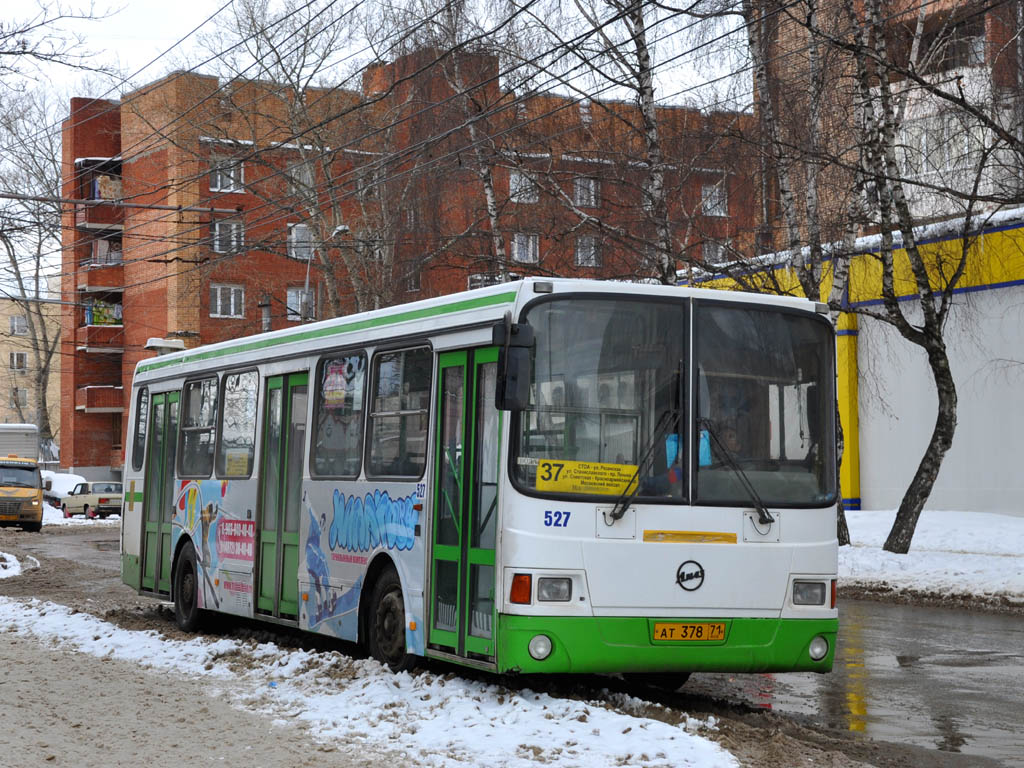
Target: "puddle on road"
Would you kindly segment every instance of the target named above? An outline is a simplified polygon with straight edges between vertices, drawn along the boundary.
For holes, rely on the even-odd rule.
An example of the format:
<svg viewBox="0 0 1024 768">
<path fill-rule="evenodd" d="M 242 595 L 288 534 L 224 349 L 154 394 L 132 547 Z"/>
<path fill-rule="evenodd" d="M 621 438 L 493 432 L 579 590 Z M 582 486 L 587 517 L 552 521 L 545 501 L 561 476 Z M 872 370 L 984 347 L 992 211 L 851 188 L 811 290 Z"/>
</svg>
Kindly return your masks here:
<svg viewBox="0 0 1024 768">
<path fill-rule="evenodd" d="M 119 540 L 115 539 L 113 540 L 100 540 L 91 542 L 94 547 L 95 548 L 100 551 L 117 551 L 119 548 Z"/>
<path fill-rule="evenodd" d="M 856 731 L 876 739 L 995 759 L 1005 764 L 1024 766 L 1024 698 L 1019 695 L 1024 686 L 1024 622 L 1018 617 L 867 603 L 848 603 L 843 606 L 838 647 L 832 674 L 694 675 L 685 691 L 736 701 L 755 708 L 809 716 L 830 727 Z"/>
</svg>

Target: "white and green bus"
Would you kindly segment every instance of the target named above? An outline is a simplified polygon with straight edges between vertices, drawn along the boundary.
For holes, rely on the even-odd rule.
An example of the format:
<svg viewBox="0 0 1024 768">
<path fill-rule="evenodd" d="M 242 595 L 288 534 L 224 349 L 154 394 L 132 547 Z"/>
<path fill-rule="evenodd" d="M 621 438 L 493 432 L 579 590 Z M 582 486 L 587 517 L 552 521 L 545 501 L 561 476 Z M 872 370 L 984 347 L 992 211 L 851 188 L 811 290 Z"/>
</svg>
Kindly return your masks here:
<svg viewBox="0 0 1024 768">
<path fill-rule="evenodd" d="M 179 626 L 192 630 L 208 610 L 257 619 L 354 641 L 397 671 L 426 656 L 498 672 L 653 673 L 674 681 L 692 671 L 829 671 L 838 627 L 835 590 L 837 568 L 834 332 L 821 305 L 798 299 L 648 285 L 534 278 L 176 352 L 138 363 L 131 398 L 121 541 L 123 581 L 143 594 L 173 601 Z"/>
</svg>

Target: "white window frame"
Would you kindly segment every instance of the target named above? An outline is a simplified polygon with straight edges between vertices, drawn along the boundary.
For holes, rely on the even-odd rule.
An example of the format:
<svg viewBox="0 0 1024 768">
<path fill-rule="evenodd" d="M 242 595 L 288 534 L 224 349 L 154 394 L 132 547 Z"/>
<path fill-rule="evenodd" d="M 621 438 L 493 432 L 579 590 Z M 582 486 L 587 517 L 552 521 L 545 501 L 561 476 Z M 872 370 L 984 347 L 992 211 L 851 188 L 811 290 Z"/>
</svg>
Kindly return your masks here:
<svg viewBox="0 0 1024 768">
<path fill-rule="evenodd" d="M 12 352 L 9 353 L 9 358 L 10 370 L 16 372 L 23 372 L 27 371 L 27 352 Z"/>
<path fill-rule="evenodd" d="M 288 257 L 302 261 L 307 261 L 312 258 L 313 246 L 312 234 L 309 225 L 305 223 L 290 223 L 288 226 Z M 306 233 L 304 241 L 300 236 L 303 231 Z"/>
<path fill-rule="evenodd" d="M 417 292 L 421 290 L 421 269 L 419 264 L 408 264 L 406 268 L 406 291 L 411 292 Z"/>
<path fill-rule="evenodd" d="M 597 208 L 599 205 L 599 184 L 598 179 L 591 177 L 576 177 L 573 181 L 573 199 L 576 206 L 583 208 Z"/>
<path fill-rule="evenodd" d="M 704 241 L 701 246 L 701 256 L 705 265 L 712 266 L 720 265 L 730 260 L 729 257 L 730 240 L 720 240 L 710 239 Z"/>
<path fill-rule="evenodd" d="M 539 263 L 539 235 L 535 233 L 520 233 L 512 234 L 511 243 L 511 250 L 512 260 L 519 263 L 535 264 Z"/>
<path fill-rule="evenodd" d="M 313 168 L 310 161 L 302 161 L 290 164 L 287 171 L 288 189 L 289 195 L 295 197 L 310 197 L 314 193 L 315 189 Z"/>
<path fill-rule="evenodd" d="M 600 256 L 597 237 L 593 235 L 581 235 L 576 238 L 575 249 L 575 264 L 579 267 L 586 267 L 595 268 L 601 266 Z"/>
<path fill-rule="evenodd" d="M 10 335 L 15 336 L 24 336 L 28 334 L 28 329 L 27 316 L 23 315 L 11 315 L 9 319 L 10 323 Z"/>
<path fill-rule="evenodd" d="M 242 221 L 234 219 L 215 220 L 211 225 L 211 249 L 217 253 L 236 253 L 242 250 L 244 246 L 244 230 Z"/>
<path fill-rule="evenodd" d="M 535 178 L 530 174 L 523 171 L 511 170 L 509 176 L 509 200 L 514 203 L 521 204 L 533 204 L 539 202 L 539 188 Z"/>
<path fill-rule="evenodd" d="M 719 217 L 728 217 L 728 191 L 723 181 L 711 184 L 704 184 L 701 188 L 701 207 L 702 211 L 705 216 Z"/>
<path fill-rule="evenodd" d="M 210 161 L 209 187 L 211 192 L 244 192 L 244 165 L 242 161 L 229 158 L 215 158 Z"/>
<path fill-rule="evenodd" d="M 209 316 L 213 318 L 245 318 L 245 286 L 234 284 L 210 283 L 210 299 Z"/>
<path fill-rule="evenodd" d="M 11 408 L 26 407 L 28 406 L 28 389 L 20 387 L 13 387 L 12 390 L 9 404 Z"/>
<path fill-rule="evenodd" d="M 295 286 L 286 288 L 286 319 L 291 322 L 303 322 L 302 309 L 302 305 L 303 295 L 307 293 L 305 286 Z M 316 316 L 316 301 L 314 287 L 310 286 L 308 291 L 309 311 L 309 317 L 306 319 L 314 319 Z"/>
</svg>

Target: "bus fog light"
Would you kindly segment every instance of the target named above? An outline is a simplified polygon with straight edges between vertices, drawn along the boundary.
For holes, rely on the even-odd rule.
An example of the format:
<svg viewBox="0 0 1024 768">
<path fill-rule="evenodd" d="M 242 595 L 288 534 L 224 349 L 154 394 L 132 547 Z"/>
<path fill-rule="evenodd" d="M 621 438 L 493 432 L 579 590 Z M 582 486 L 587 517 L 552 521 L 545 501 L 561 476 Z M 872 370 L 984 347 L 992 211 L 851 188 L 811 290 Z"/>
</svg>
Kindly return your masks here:
<svg viewBox="0 0 1024 768">
<path fill-rule="evenodd" d="M 809 646 L 809 654 L 813 661 L 820 661 L 828 654 L 829 648 L 829 643 L 823 636 L 816 636 L 811 642 Z"/>
<path fill-rule="evenodd" d="M 824 582 L 794 581 L 792 598 L 795 605 L 825 605 L 826 587 Z"/>
<path fill-rule="evenodd" d="M 552 650 L 552 643 L 549 637 L 543 634 L 534 636 L 530 641 L 528 648 L 530 655 L 537 660 L 543 660 L 549 656 Z"/>
<path fill-rule="evenodd" d="M 572 583 L 570 578 L 538 578 L 537 596 L 539 601 L 549 601 L 565 602 L 571 600 L 572 590 Z"/>
</svg>

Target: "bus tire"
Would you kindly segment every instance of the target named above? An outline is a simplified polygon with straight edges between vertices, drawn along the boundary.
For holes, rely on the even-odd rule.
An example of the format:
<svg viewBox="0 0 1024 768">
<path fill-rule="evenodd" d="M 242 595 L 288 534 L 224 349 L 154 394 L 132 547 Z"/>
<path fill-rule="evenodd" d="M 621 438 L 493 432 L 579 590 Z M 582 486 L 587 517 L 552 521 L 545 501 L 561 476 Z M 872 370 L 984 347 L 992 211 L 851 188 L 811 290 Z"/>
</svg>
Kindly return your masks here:
<svg viewBox="0 0 1024 768">
<path fill-rule="evenodd" d="M 368 626 L 368 649 L 372 656 L 395 672 L 411 669 L 415 662 L 415 657 L 406 651 L 405 636 L 405 613 L 400 580 L 396 571 L 390 567 L 383 572 L 375 583 L 371 599 Z"/>
<path fill-rule="evenodd" d="M 42 522 L 26 523 L 22 524 L 22 528 L 25 532 L 36 533 L 41 532 Z"/>
<path fill-rule="evenodd" d="M 191 542 L 186 542 L 181 551 L 174 574 L 174 597 L 175 619 L 180 629 L 186 632 L 194 632 L 199 628 L 201 615 L 198 604 L 199 579 L 195 549 Z"/>
</svg>

